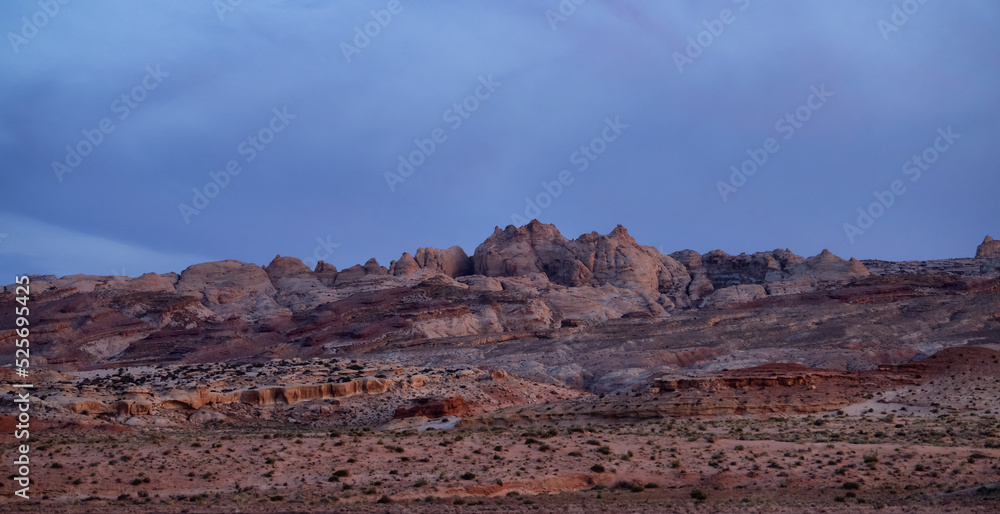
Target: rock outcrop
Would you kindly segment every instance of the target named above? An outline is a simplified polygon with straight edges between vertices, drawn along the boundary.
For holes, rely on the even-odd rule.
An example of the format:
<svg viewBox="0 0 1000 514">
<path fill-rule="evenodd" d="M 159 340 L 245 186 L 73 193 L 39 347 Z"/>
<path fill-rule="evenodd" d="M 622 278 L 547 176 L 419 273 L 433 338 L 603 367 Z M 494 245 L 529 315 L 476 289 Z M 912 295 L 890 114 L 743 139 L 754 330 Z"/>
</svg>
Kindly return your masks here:
<svg viewBox="0 0 1000 514">
<path fill-rule="evenodd" d="M 389 275 L 389 270 L 379 264 L 377 260 L 373 258 L 367 261 L 364 265 L 355 265 L 340 271 L 336 276 L 335 285 L 339 286 L 362 279 L 366 277 L 372 276 L 376 277 Z"/>
<path fill-rule="evenodd" d="M 803 263 L 799 264 L 793 269 L 793 273 L 808 275 L 822 281 L 846 281 L 866 276 L 870 274 L 861 262 L 853 258 L 846 260 L 835 255 L 825 249 L 820 254 L 806 259 Z"/>
<path fill-rule="evenodd" d="M 696 348 L 720 335 L 733 346 L 763 339 L 769 329 L 784 333 L 773 341 L 798 340 L 767 318 L 768 306 L 818 305 L 845 321 L 850 315 L 835 306 L 924 300 L 943 312 L 935 322 L 955 325 L 954 337 L 986 338 L 992 329 L 948 310 L 957 308 L 936 299 L 956 292 L 984 298 L 968 305 L 976 312 L 990 308 L 988 298 L 999 286 L 991 281 L 998 268 L 995 258 L 896 264 L 872 261 L 877 277 L 855 259 L 845 260 L 826 251 L 807 259 L 783 249 L 731 256 L 720 249 L 703 254 L 688 249 L 667 255 L 637 243 L 623 226 L 603 235 L 593 232 L 569 241 L 553 226 L 534 221 L 526 226 L 497 229 L 470 257 L 460 248 L 421 248 L 383 268 L 375 259 L 342 270 L 322 261 L 311 270 L 298 258 L 277 256 L 265 267 L 233 260 L 196 264 L 177 274 L 147 274 L 137 278 L 78 275 L 63 277 L 33 276 L 32 356 L 53 369 L 65 370 L 147 365 L 180 360 L 196 363 L 236 360 L 244 362 L 457 345 L 474 354 L 511 341 L 525 341 L 524 352 L 559 347 L 543 364 L 514 362 L 518 370 L 583 384 L 599 375 L 573 361 L 572 350 L 561 342 L 580 336 L 613 340 L 633 334 L 637 345 L 668 340 Z M 809 322 L 816 312 L 809 310 L 792 332 L 832 338 L 850 346 L 877 337 L 879 341 L 917 340 L 928 334 L 882 333 L 881 328 L 856 329 Z M 13 286 L 6 286 L 0 298 L 0 312 L 14 313 Z M 763 309 L 765 318 L 719 320 L 736 311 Z M 699 328 L 698 309 L 711 309 L 712 324 Z M 894 323 L 906 325 L 916 319 L 902 309 Z M 0 344 L 12 344 L 16 333 L 0 330 Z M 658 327 L 672 317 L 678 324 Z"/>
<path fill-rule="evenodd" d="M 797 255 L 786 249 L 777 249 L 770 252 L 760 252 L 749 254 L 730 255 L 720 250 L 714 250 L 702 255 L 692 250 L 684 250 L 670 255 L 685 266 L 691 279 L 687 287 L 687 294 L 692 306 L 697 307 L 713 304 L 746 302 L 767 295 L 782 295 L 797 294 L 815 290 L 819 282 L 845 283 L 870 275 L 863 264 L 855 259 L 845 260 L 825 250 L 821 254 L 807 259 Z"/>
<path fill-rule="evenodd" d="M 995 258 L 1000 258 L 1000 241 L 994 240 L 991 236 L 987 235 L 982 244 L 977 247 L 976 258 L 988 259 Z"/>
<path fill-rule="evenodd" d="M 206 307 L 221 317 L 239 316 L 249 320 L 263 317 L 290 313 L 275 302 L 274 298 L 277 292 L 266 271 L 258 265 L 233 260 L 224 260 L 193 265 L 183 271 L 176 286 L 177 294 L 199 296 Z"/>
<path fill-rule="evenodd" d="M 767 296 L 767 292 L 763 286 L 756 284 L 748 284 L 744 285 L 736 285 L 723 288 L 715 291 L 711 298 L 716 305 L 721 305 L 735 303 L 740 303 L 749 302 Z"/>
<path fill-rule="evenodd" d="M 553 225 L 546 225 L 535 220 L 525 227 L 508 226 L 504 231 L 496 228 L 493 235 L 476 249 L 473 259 L 475 273 L 489 277 L 514 277 L 542 273 L 553 283 L 569 287 L 598 287 L 606 285 L 632 290 L 658 298 L 662 294 L 687 301 L 686 288 L 691 279 L 687 270 L 672 257 L 660 254 L 656 249 L 638 245 L 623 226 L 619 226 L 608 235 L 593 233 L 583 235 L 572 241 L 564 238 Z"/>
<path fill-rule="evenodd" d="M 461 247 L 454 246 L 447 249 L 419 248 L 414 256 L 404 252 L 399 260 L 392 261 L 389 268 L 389 274 L 396 276 L 407 276 L 423 270 L 440 273 L 452 278 L 462 277 L 473 273 L 472 260 Z"/>
<path fill-rule="evenodd" d="M 980 273 L 987 276 L 1000 274 L 1000 257 L 996 258 L 987 259 L 981 264 Z"/>
<path fill-rule="evenodd" d="M 471 412 L 471 407 L 462 396 L 457 396 L 442 398 L 421 398 L 414 401 L 414 405 L 408 408 L 404 407 L 398 408 L 394 415 L 394 419 L 403 419 L 418 416 L 422 416 L 428 418 L 439 418 L 448 416 L 465 417 Z"/>
</svg>

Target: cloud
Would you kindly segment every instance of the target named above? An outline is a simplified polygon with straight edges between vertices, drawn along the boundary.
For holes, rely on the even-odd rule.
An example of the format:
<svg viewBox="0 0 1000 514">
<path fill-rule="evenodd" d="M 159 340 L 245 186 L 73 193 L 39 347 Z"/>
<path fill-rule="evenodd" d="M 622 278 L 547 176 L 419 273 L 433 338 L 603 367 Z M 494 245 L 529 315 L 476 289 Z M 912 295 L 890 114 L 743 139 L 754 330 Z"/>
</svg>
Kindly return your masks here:
<svg viewBox="0 0 1000 514">
<path fill-rule="evenodd" d="M 524 199 L 569 166 L 568 155 L 592 139 L 607 116 L 620 116 L 631 128 L 541 216 L 572 235 L 624 224 L 644 242 L 670 249 L 753 251 L 781 246 L 812 254 L 824 249 L 858 257 L 905 258 L 965 255 L 968 241 L 979 240 L 1000 215 L 993 193 L 1000 185 L 994 141 L 1000 136 L 1000 71 L 998 63 L 1000 5 L 992 1 L 928 2 L 885 42 L 876 23 L 892 13 L 892 3 L 867 1 L 772 3 L 749 1 L 630 3 L 588 0 L 553 31 L 545 15 L 559 0 L 477 3 L 403 0 L 403 10 L 348 64 L 341 50 L 387 1 L 337 2 L 289 1 L 245 2 L 219 20 L 211 2 L 71 2 L 18 53 L 0 48 L 0 191 L 8 192 L 3 209 L 71 231 L 165 255 L 185 254 L 263 262 L 278 254 L 308 258 L 321 238 L 331 237 L 341 245 L 329 261 L 341 268 L 376 257 L 383 263 L 417 247 L 462 245 L 469 250 L 524 207 Z M 964 131 L 966 144 L 948 156 L 866 236 L 850 246 L 840 227 L 852 214 L 942 124 Z M 714 185 L 774 131 L 775 120 L 804 102 L 811 87 L 823 83 L 838 95 L 730 202 L 722 203 Z M 491 74 L 504 84 L 393 194 L 383 175 L 443 122 L 442 113 L 468 96 L 484 74 Z M 237 146 L 266 125 L 273 109 L 285 106 L 298 117 L 201 212 L 187 224 L 177 209 L 239 154 Z M 112 111 L 109 104 L 141 82 L 147 66 L 158 66 L 171 75 L 145 98 L 80 166 L 58 182 L 50 166 Z M 728 7 L 737 18 L 680 74 L 672 58 Z M 16 265 L 78 272 L 75 254 L 65 252 Z M 7 31 L 38 9 L 34 3 L 0 3 Z M 100 274 L 122 266 L 115 256 L 98 264 Z M 8 245 L 23 230 L 0 226 Z"/>
<path fill-rule="evenodd" d="M 163 273 L 172 271 L 179 272 L 191 264 L 209 260 L 202 255 L 183 253 L 167 253 L 153 250 L 131 243 L 93 235 L 69 229 L 32 219 L 0 212 L 0 272 L 1 282 L 13 282 L 14 275 L 47 274 L 63 275 L 78 274 L 138 276 L 147 272 Z"/>
</svg>

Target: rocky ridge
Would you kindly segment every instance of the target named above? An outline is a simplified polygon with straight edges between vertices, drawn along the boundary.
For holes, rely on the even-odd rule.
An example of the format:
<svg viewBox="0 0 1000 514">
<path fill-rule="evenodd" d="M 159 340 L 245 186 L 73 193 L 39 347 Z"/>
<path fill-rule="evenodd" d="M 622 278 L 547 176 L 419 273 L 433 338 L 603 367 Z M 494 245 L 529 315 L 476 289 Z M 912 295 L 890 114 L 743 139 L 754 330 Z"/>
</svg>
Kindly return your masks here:
<svg viewBox="0 0 1000 514">
<path fill-rule="evenodd" d="M 374 260 L 342 270 L 321 261 L 312 269 L 294 257 L 277 256 L 265 267 L 233 260 L 196 264 L 179 273 L 145 274 L 140 277 L 32 276 L 33 359 L 50 369 L 67 371 L 180 362 L 249 364 L 289 358 L 311 359 L 364 354 L 416 363 L 431 359 L 441 363 L 479 362 L 540 380 L 585 388 L 616 389 L 668 365 L 723 366 L 722 361 L 736 358 L 752 366 L 780 353 L 800 359 L 799 344 L 817 340 L 832 348 L 819 364 L 871 367 L 884 362 L 902 362 L 927 349 L 986 340 L 1000 332 L 992 305 L 999 288 L 988 258 L 902 263 L 838 258 L 827 250 L 806 259 L 786 249 L 735 255 L 716 250 L 702 254 L 688 249 L 667 254 L 636 242 L 621 225 L 605 235 L 592 233 L 568 240 L 553 226 L 534 221 L 524 227 L 497 228 L 470 257 L 458 246 L 443 250 L 422 248 L 383 267 Z M 13 308 L 0 309 L 0 326 L 12 326 Z M 0 296 L 0 304 L 13 305 L 13 285 Z M 933 327 L 938 340 L 912 345 Z M 14 331 L 0 331 L 0 343 L 13 341 Z M 987 255 L 995 242 L 988 238 L 977 253 Z M 648 356 L 656 350 L 662 365 Z M 692 362 L 680 355 L 702 355 Z M 897 330 L 884 331 L 888 322 Z"/>
</svg>

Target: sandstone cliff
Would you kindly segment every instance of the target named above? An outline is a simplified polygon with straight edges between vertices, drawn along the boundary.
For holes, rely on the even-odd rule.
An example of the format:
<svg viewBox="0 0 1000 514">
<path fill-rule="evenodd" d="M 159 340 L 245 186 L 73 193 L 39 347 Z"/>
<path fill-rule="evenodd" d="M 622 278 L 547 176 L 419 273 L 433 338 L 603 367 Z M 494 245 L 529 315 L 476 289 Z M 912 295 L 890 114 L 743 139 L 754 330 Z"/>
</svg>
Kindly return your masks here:
<svg viewBox="0 0 1000 514">
<path fill-rule="evenodd" d="M 977 248 L 976 257 L 977 258 L 987 259 L 1000 258 L 1000 241 L 994 240 L 991 236 L 987 235 L 981 245 Z"/>
<path fill-rule="evenodd" d="M 863 331 L 850 327 L 856 313 L 841 310 L 842 306 L 922 301 L 923 309 L 940 309 L 939 323 L 955 325 L 954 338 L 986 337 L 993 327 L 954 312 L 985 309 L 996 286 L 989 278 L 997 271 L 996 258 L 917 263 L 868 262 L 892 281 L 877 281 L 860 261 L 838 257 L 827 251 L 806 259 L 786 249 L 735 255 L 716 250 L 703 254 L 688 249 L 667 255 L 638 243 L 620 226 L 606 234 L 590 233 L 568 240 L 553 226 L 534 221 L 523 227 L 497 228 L 470 257 L 460 248 L 420 248 L 383 268 L 375 259 L 342 270 L 322 261 L 311 270 L 298 258 L 277 256 L 265 267 L 233 260 L 195 264 L 179 274 L 147 274 L 140 277 L 32 276 L 33 356 L 42 365 L 65 370 L 162 363 L 183 359 L 189 362 L 246 361 L 408 349 L 443 348 L 455 345 L 484 352 L 484 348 L 521 344 L 516 354 L 537 349 L 543 356 L 514 363 L 502 356 L 503 366 L 513 365 L 541 379 L 554 378 L 581 385 L 602 379 L 593 372 L 612 366 L 617 352 L 589 363 L 572 357 L 571 345 L 582 339 L 631 340 L 637 345 L 686 343 L 689 347 L 758 344 L 788 345 L 793 335 L 823 332 L 828 340 L 851 345 L 875 337 L 898 344 L 918 337 L 904 332 L 929 330 L 907 314 L 909 306 L 883 315 L 897 318 L 898 333 L 886 333 L 878 327 Z M 801 306 L 803 321 L 778 329 L 769 340 L 766 329 L 775 306 Z M 969 296 L 969 305 L 952 305 L 943 299 L 958 292 Z M 847 324 L 837 329 L 809 320 L 832 317 Z M 0 307 L 13 305 L 13 285 L 0 296 Z M 987 239 L 977 253 L 988 255 L 997 242 Z M 14 331 L 0 331 L 0 344 L 13 342 Z M 761 314 L 745 319 L 738 312 L 751 309 Z M 10 316 L 14 309 L 4 307 L 0 317 Z M 559 351 L 544 354 L 550 345 Z"/>
</svg>

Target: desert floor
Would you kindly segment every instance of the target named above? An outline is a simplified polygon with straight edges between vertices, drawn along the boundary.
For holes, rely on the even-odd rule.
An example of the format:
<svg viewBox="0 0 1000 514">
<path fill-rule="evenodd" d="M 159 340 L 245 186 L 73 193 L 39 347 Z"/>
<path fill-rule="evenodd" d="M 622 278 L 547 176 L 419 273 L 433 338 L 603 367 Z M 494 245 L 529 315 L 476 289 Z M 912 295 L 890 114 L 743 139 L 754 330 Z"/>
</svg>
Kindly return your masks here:
<svg viewBox="0 0 1000 514">
<path fill-rule="evenodd" d="M 837 414 L 719 421 L 678 420 L 615 426 L 577 426 L 384 433 L 374 429 L 320 431 L 285 426 L 264 430 L 243 430 L 220 426 L 203 430 L 139 429 L 120 432 L 45 430 L 34 452 L 32 501 L 15 500 L 10 481 L 4 483 L 0 508 L 6 512 L 288 512 L 305 511 L 380 512 L 492 512 L 509 511 L 604 512 L 993 512 L 1000 510 L 1000 423 L 992 415 L 898 416 Z M 13 445 L 3 445 L 4 461 L 12 459 Z"/>
</svg>

